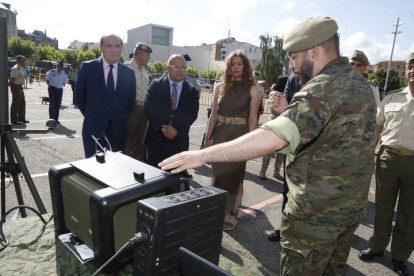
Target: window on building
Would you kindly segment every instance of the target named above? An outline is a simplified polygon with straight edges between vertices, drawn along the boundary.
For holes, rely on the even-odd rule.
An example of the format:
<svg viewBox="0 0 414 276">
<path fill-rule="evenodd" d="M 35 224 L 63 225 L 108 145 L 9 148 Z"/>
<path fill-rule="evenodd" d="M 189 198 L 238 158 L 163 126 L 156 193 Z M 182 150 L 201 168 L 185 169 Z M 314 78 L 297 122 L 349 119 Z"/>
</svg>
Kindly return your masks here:
<svg viewBox="0 0 414 276">
<path fill-rule="evenodd" d="M 405 71 L 403 71 L 402 74 L 402 76 L 405 76 Z"/>
<path fill-rule="evenodd" d="M 403 67 L 404 71 L 406 68 L 405 64 Z"/>
<path fill-rule="evenodd" d="M 382 65 L 378 65 L 378 69 L 381 69 L 382 67 Z"/>
<path fill-rule="evenodd" d="M 251 54 L 252 50 L 252 49 L 251 46 L 249 51 Z"/>
<path fill-rule="evenodd" d="M 397 65 L 397 69 L 400 69 L 400 65 Z"/>
<path fill-rule="evenodd" d="M 170 46 L 169 43 L 170 39 L 169 36 L 170 32 L 169 29 L 167 29 L 156 27 L 152 27 L 152 44 L 160 45 L 165 46 Z"/>
</svg>

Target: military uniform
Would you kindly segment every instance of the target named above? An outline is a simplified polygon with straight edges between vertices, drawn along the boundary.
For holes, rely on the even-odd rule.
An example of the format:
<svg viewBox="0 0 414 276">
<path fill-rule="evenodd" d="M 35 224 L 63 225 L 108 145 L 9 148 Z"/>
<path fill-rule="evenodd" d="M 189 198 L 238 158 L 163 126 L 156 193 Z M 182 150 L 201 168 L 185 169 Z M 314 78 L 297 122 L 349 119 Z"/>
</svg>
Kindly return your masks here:
<svg viewBox="0 0 414 276">
<path fill-rule="evenodd" d="M 326 65 L 317 76 L 311 79 L 294 97 L 288 108 L 276 119 L 265 124 L 262 128 L 270 130 L 290 144 L 279 152 L 287 154 L 286 177 L 289 189 L 288 202 L 283 213 L 281 230 L 282 238 L 281 275 L 342 275 L 341 266 L 346 264 L 351 244 L 352 235 L 358 226 L 365 211 L 374 160 L 375 102 L 367 80 L 351 67 L 347 58 L 337 58 Z"/>
<path fill-rule="evenodd" d="M 146 92 L 150 81 L 148 68 L 145 66 L 139 67 L 133 58 L 127 66 L 133 69 L 135 73 L 136 83 L 136 104 L 134 108 L 128 116 L 127 124 L 128 126 L 128 133 L 124 150 L 124 154 L 128 155 L 140 161 L 144 161 L 145 151 L 145 147 L 143 144 L 144 137 L 147 125 L 147 118 L 144 113 L 142 108 L 145 97 Z M 144 47 L 144 44 L 138 42 L 137 47 Z M 148 51 L 149 47 L 145 45 L 144 51 Z"/>
<path fill-rule="evenodd" d="M 69 71 L 68 78 L 70 81 L 71 89 L 73 93 L 73 97 L 72 104 L 76 105 L 75 96 L 76 88 L 76 84 L 78 76 L 78 70 L 74 71 L 74 69 L 72 69 Z M 72 65 L 72 68 L 76 68 L 76 65 Z"/>
<path fill-rule="evenodd" d="M 10 110 L 10 118 L 12 123 L 16 123 L 19 121 L 25 121 L 26 106 L 25 97 L 23 90 L 24 80 L 25 82 L 24 75 L 24 71 L 23 73 L 24 68 L 17 64 L 12 67 L 10 73 L 10 77 L 15 78 L 14 82 L 10 85 L 11 89 L 12 97 L 12 102 Z"/>
<path fill-rule="evenodd" d="M 54 120 L 59 123 L 59 113 L 62 100 L 63 92 L 63 85 L 69 82 L 68 81 L 67 74 L 62 70 L 59 74 L 58 69 L 51 69 L 47 74 L 45 78 L 48 82 L 49 106 L 49 118 Z M 60 62 L 58 67 L 62 68 L 64 63 Z"/>
<path fill-rule="evenodd" d="M 390 240 L 392 231 L 393 235 L 391 246 L 392 259 L 403 261 L 407 261 L 414 249 L 414 225 L 412 222 L 414 218 L 414 137 L 414 98 L 412 92 L 408 86 L 406 88 L 391 92 L 381 103 L 378 109 L 377 120 L 377 125 L 383 126 L 381 141 L 381 147 L 378 153 L 378 157 L 376 167 L 376 189 L 375 200 L 376 212 L 374 228 L 374 234 L 369 241 L 369 248 L 374 252 L 379 253 L 385 250 Z M 397 218 L 393 232 L 392 230 L 392 224 L 395 204 L 398 197 Z"/>
</svg>

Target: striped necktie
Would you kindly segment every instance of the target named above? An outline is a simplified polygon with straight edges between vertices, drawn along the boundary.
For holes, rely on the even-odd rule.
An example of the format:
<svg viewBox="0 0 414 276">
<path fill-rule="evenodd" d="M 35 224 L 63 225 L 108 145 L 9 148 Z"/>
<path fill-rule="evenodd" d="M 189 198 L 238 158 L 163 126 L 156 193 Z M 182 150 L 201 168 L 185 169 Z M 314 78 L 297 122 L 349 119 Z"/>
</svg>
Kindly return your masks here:
<svg viewBox="0 0 414 276">
<path fill-rule="evenodd" d="M 175 110 L 176 109 L 177 99 L 177 83 L 173 83 L 173 85 L 172 83 L 173 89 L 171 97 L 171 104 L 172 110 Z"/>
</svg>

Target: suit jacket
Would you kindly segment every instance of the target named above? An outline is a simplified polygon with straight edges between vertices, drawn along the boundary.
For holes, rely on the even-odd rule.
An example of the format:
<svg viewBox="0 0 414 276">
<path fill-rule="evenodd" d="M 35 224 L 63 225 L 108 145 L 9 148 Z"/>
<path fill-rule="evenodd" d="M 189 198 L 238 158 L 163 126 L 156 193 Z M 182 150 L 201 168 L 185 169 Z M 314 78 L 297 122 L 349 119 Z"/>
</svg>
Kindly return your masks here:
<svg viewBox="0 0 414 276">
<path fill-rule="evenodd" d="M 85 153 L 90 145 L 85 144 L 85 141 L 91 141 L 94 150 L 95 146 L 91 136 L 102 137 L 102 132 L 106 130 L 110 119 L 112 122 L 112 130 L 115 135 L 114 140 L 109 142 L 116 144 L 124 144 L 127 133 L 127 116 L 133 108 L 135 104 L 135 76 L 133 70 L 118 62 L 118 73 L 115 91 L 112 97 L 106 87 L 103 66 L 103 60 L 101 58 L 91 61 L 83 62 L 79 71 L 76 86 L 76 102 L 84 117 L 82 133 L 84 140 Z"/>
<path fill-rule="evenodd" d="M 199 108 L 198 93 L 196 89 L 184 80 L 178 104 L 176 109 L 172 111 L 171 102 L 169 79 L 166 77 L 162 79 L 152 81 L 146 93 L 143 106 L 143 110 L 147 117 L 148 123 L 145 135 L 144 142 L 148 147 L 157 147 L 162 146 L 168 143 L 174 148 L 174 152 L 178 153 L 189 149 L 189 133 L 190 127 L 197 118 Z M 170 125 L 170 120 L 172 126 L 177 130 L 178 134 L 174 139 L 168 140 L 161 131 L 163 125 Z"/>
</svg>

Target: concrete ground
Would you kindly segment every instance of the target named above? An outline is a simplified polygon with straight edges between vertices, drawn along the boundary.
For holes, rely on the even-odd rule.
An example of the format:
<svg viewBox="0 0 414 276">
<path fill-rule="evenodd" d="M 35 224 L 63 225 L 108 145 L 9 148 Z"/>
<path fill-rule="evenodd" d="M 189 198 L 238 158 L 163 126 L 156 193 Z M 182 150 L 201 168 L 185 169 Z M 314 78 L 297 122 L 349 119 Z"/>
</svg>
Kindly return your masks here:
<svg viewBox="0 0 414 276">
<path fill-rule="evenodd" d="M 258 178 L 258 174 L 261 166 L 261 157 L 247 162 L 244 186 L 244 195 L 241 208 L 243 212 L 238 225 L 234 230 L 223 234 L 222 254 L 229 259 L 250 271 L 265 276 L 278 275 L 279 265 L 280 247 L 279 243 L 267 241 L 267 235 L 280 226 L 282 195 L 283 186 L 281 182 L 271 177 L 274 168 L 270 166 L 266 175 L 270 178 L 265 181 Z M 61 123 L 53 132 L 46 134 L 33 134 L 21 135 L 14 133 L 17 145 L 25 159 L 26 164 L 48 212 L 52 212 L 49 184 L 47 174 L 50 168 L 57 165 L 83 159 L 84 155 L 81 134 L 83 118 L 79 110 L 72 105 L 72 92 L 69 85 L 64 90 L 60 118 Z M 395 275 L 392 268 L 390 248 L 385 252 L 385 256 L 369 263 L 364 263 L 358 259 L 358 252 L 367 247 L 367 242 L 373 231 L 375 209 L 374 204 L 375 184 L 372 180 L 367 213 L 361 225 L 355 233 L 351 250 L 345 271 L 345 275 Z M 27 119 L 31 123 L 24 125 L 14 126 L 15 130 L 23 128 L 32 129 L 45 129 L 45 123 L 48 118 L 48 111 L 49 105 L 42 104 L 41 97 L 48 95 L 46 84 L 36 82 L 24 90 L 27 104 Z M 199 148 L 202 136 L 205 131 L 207 118 L 207 106 L 200 106 L 199 117 L 190 130 L 190 148 L 194 150 Z M 211 180 L 211 170 L 209 164 L 190 171 L 194 177 L 190 184 L 194 188 L 209 185 Z M 6 184 L 6 211 L 17 204 L 13 183 L 7 179 Z M 24 180 L 20 179 L 26 204 L 36 206 Z M 412 255 L 408 263 L 410 270 L 414 273 L 414 259 Z M 260 123 L 265 123 L 268 118 L 267 114 L 260 117 Z M 9 93 L 9 105 L 11 102 L 11 93 Z"/>
</svg>

